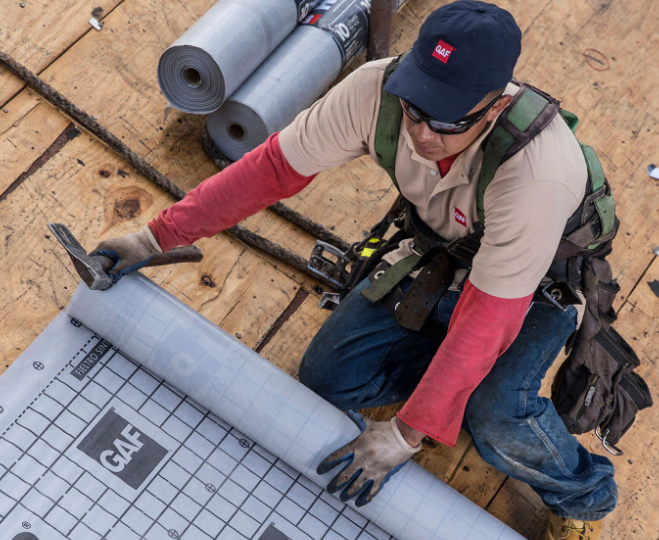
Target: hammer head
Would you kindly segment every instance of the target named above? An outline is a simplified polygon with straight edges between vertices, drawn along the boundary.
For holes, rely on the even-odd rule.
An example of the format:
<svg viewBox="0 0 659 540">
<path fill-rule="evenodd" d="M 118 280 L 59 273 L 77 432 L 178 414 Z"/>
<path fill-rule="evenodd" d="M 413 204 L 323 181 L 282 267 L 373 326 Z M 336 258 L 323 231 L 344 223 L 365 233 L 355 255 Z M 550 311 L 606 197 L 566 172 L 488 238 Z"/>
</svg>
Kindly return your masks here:
<svg viewBox="0 0 659 540">
<path fill-rule="evenodd" d="M 66 226 L 60 223 L 49 223 L 48 226 L 55 237 L 62 245 L 65 249 L 70 257 L 80 277 L 91 290 L 104 290 L 109 289 L 112 285 L 112 279 L 107 275 L 106 270 L 110 268 L 114 265 L 114 261 L 106 257 L 100 256 L 89 256 L 77 240 Z"/>
</svg>

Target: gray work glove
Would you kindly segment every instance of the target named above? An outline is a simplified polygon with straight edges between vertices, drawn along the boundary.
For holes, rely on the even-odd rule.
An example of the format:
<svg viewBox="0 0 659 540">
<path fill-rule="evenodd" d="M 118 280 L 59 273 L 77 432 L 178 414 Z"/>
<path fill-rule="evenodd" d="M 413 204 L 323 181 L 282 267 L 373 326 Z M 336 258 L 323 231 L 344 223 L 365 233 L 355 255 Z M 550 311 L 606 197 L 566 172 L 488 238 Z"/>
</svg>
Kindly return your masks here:
<svg viewBox="0 0 659 540">
<path fill-rule="evenodd" d="M 145 266 L 150 260 L 153 255 L 163 253 L 157 241 L 148 226 L 144 226 L 141 230 L 121 236 L 102 241 L 90 255 L 102 255 L 114 260 L 115 264 L 108 272 L 113 277 L 113 283 L 115 283 L 123 276 L 129 273 L 134 272 Z"/>
<path fill-rule="evenodd" d="M 355 505 L 359 507 L 368 503 L 382 488 L 394 473 L 399 471 L 415 453 L 421 450 L 421 445 L 415 448 L 408 444 L 402 435 L 396 423 L 396 416 L 387 422 L 375 422 L 349 410 L 349 415 L 362 429 L 362 434 L 324 459 L 317 469 L 317 473 L 322 475 L 340 464 L 346 464 L 327 486 L 328 492 L 333 493 L 341 490 L 340 499 L 346 501 L 356 496 Z"/>
</svg>

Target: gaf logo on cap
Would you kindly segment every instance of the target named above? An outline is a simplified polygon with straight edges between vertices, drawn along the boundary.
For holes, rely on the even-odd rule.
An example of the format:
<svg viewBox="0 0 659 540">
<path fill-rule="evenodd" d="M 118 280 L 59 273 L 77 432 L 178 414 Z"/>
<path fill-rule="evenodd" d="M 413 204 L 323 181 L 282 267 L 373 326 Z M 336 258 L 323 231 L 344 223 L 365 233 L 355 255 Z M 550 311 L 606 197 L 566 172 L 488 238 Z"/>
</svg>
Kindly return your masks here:
<svg viewBox="0 0 659 540">
<path fill-rule="evenodd" d="M 440 39 L 438 43 L 433 52 L 432 56 L 436 58 L 442 62 L 446 64 L 451 54 L 455 49 L 455 48 Z"/>
<path fill-rule="evenodd" d="M 77 448 L 94 460 L 134 489 L 138 488 L 160 463 L 168 451 L 111 409 L 106 413 L 80 443 Z"/>
</svg>

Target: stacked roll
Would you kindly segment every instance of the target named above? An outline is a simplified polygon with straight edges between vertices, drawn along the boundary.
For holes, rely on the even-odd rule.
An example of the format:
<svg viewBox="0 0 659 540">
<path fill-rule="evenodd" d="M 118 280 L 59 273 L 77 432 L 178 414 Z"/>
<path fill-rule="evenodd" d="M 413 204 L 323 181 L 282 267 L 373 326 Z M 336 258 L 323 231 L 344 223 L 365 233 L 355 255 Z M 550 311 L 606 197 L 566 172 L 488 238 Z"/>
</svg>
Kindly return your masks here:
<svg viewBox="0 0 659 540">
<path fill-rule="evenodd" d="M 264 142 L 268 136 L 284 128 L 302 111 L 309 107 L 337 77 L 343 68 L 367 47 L 369 14 L 368 3 L 361 0 L 325 0 L 303 22 L 227 101 L 218 111 L 208 116 L 208 131 L 219 150 L 230 159 L 235 161 Z M 406 0 L 396 0 L 396 11 L 404 4 Z"/>
<path fill-rule="evenodd" d="M 290 123 L 299 112 L 309 107 L 317 98 L 336 78 L 343 68 L 342 56 L 331 34 L 315 26 L 301 25 L 284 42 L 218 111 L 207 117 L 209 133 L 220 151 L 230 159 L 235 161 L 264 142 L 270 134 L 277 132 Z"/>
<path fill-rule="evenodd" d="M 185 112 L 197 114 L 208 114 L 216 111 L 229 96 L 234 92 L 295 28 L 301 18 L 305 17 L 318 0 L 222 0 L 216 4 L 173 44 L 162 55 L 159 62 L 157 74 L 161 90 L 172 106 Z"/>
</svg>

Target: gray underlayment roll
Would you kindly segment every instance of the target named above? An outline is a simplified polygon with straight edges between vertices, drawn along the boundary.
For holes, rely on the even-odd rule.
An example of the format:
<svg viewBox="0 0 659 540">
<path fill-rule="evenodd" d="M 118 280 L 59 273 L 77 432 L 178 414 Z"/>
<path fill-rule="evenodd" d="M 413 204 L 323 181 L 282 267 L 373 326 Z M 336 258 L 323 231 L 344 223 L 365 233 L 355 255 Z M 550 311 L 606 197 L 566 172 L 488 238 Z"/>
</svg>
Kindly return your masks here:
<svg viewBox="0 0 659 540">
<path fill-rule="evenodd" d="M 161 56 L 157 72 L 160 89 L 172 106 L 184 112 L 199 114 L 208 114 L 217 110 L 222 104 L 278 46 L 294 29 L 298 21 L 298 2 L 294 0 L 220 0 L 172 45 Z"/>
<path fill-rule="evenodd" d="M 207 122 L 209 133 L 219 150 L 230 159 L 235 161 L 264 142 L 268 136 L 283 129 L 302 111 L 311 105 L 339 75 L 344 66 L 348 65 L 367 45 L 368 35 L 368 6 L 363 0 L 324 0 L 312 11 L 309 16 L 216 112 L 208 116 Z M 394 7 L 397 12 L 407 0 L 396 0 Z"/>
<path fill-rule="evenodd" d="M 342 70 L 343 62 L 341 51 L 330 33 L 314 26 L 302 25 L 296 29 L 282 44 L 231 97 L 218 111 L 208 116 L 208 130 L 215 143 L 223 154 L 235 161 L 265 141 L 269 135 L 280 130 L 291 122 L 299 112 L 309 107 L 336 78 Z"/>
</svg>

